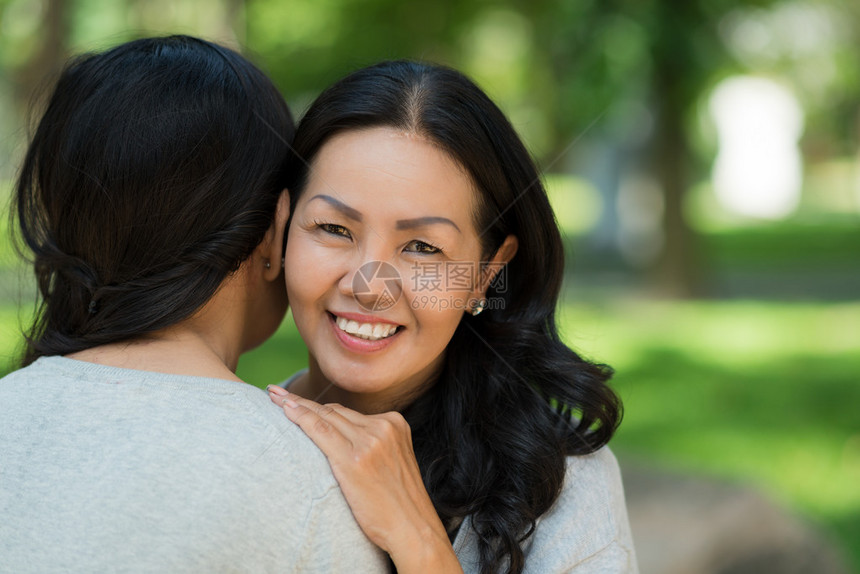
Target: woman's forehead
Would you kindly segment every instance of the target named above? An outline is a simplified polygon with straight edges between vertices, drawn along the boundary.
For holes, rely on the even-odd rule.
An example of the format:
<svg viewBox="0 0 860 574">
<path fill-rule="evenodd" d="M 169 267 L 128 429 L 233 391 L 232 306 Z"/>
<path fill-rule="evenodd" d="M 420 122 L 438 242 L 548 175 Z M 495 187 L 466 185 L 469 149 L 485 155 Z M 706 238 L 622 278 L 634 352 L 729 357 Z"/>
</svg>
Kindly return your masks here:
<svg viewBox="0 0 860 574">
<path fill-rule="evenodd" d="M 326 194 L 354 209 L 370 205 L 376 208 L 391 207 L 393 211 L 406 210 L 413 218 L 416 212 L 430 210 L 442 213 L 462 214 L 464 220 L 471 221 L 476 195 L 475 187 L 467 172 L 444 151 L 424 137 L 391 128 L 373 128 L 343 132 L 333 137 L 323 145 L 312 164 L 305 197 L 308 201 L 316 194 Z"/>
</svg>

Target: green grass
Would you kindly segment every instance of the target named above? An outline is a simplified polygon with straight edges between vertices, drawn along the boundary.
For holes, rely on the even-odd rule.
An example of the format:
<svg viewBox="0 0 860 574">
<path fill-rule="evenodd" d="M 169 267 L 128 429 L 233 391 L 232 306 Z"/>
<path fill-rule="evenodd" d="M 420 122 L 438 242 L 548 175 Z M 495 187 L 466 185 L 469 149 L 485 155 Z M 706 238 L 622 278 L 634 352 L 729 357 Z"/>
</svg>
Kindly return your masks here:
<svg viewBox="0 0 860 574">
<path fill-rule="evenodd" d="M 568 342 L 595 358 L 611 363 L 617 370 L 615 385 L 625 401 L 625 420 L 613 444 L 619 454 L 674 468 L 751 482 L 771 496 L 817 522 L 839 539 L 860 571 L 860 417 L 860 304 L 783 304 L 756 302 L 682 303 L 620 302 L 601 306 L 572 305 L 562 308 L 563 320 Z"/>
</svg>

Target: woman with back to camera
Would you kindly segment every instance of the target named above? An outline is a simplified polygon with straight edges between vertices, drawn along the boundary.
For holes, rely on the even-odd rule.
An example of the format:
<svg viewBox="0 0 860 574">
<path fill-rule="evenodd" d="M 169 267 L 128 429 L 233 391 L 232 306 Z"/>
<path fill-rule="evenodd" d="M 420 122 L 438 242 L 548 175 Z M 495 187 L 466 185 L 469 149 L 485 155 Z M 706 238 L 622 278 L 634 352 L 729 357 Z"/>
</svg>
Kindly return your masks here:
<svg viewBox="0 0 860 574">
<path fill-rule="evenodd" d="M 73 60 L 60 76 L 28 149 L 17 185 L 14 212 L 21 240 L 30 251 L 41 298 L 27 341 L 23 368 L 0 380 L 0 569 L 4 572 L 351 572 L 357 562 L 367 571 L 382 571 L 385 556 L 369 542 L 355 522 L 322 453 L 256 388 L 241 382 L 234 373 L 240 353 L 263 342 L 277 328 L 287 308 L 281 264 L 283 230 L 288 216 L 285 163 L 294 128 L 289 110 L 275 87 L 258 69 L 235 52 L 196 38 L 178 36 L 138 40 Z"/>
<path fill-rule="evenodd" d="M 562 240 L 536 168 L 507 119 L 479 88 L 458 72 L 443 67 L 407 62 L 387 62 L 355 72 L 321 93 L 296 131 L 289 188 L 292 208 L 286 252 L 286 284 L 296 324 L 309 349 L 309 368 L 269 391 L 272 398 L 325 452 L 357 520 L 371 539 L 389 553 L 400 574 L 424 572 L 613 572 L 637 572 L 617 463 L 606 445 L 620 422 L 622 405 L 606 383 L 612 371 L 583 359 L 560 340 L 554 318 L 563 274 Z"/>
</svg>

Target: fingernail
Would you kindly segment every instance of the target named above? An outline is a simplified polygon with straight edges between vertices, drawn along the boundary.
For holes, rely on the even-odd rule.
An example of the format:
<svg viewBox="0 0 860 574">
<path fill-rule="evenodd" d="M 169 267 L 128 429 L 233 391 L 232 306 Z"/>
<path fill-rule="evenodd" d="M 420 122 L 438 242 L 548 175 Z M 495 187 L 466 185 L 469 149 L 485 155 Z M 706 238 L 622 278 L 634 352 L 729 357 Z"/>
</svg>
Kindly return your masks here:
<svg viewBox="0 0 860 574">
<path fill-rule="evenodd" d="M 273 394 L 280 395 L 285 395 L 286 393 L 285 389 L 281 388 L 280 386 L 274 385 L 268 385 L 266 388 L 268 392 Z"/>
<path fill-rule="evenodd" d="M 283 404 L 290 407 L 290 408 L 294 408 L 298 407 L 298 404 L 287 396 L 282 400 L 282 404 Z"/>
</svg>

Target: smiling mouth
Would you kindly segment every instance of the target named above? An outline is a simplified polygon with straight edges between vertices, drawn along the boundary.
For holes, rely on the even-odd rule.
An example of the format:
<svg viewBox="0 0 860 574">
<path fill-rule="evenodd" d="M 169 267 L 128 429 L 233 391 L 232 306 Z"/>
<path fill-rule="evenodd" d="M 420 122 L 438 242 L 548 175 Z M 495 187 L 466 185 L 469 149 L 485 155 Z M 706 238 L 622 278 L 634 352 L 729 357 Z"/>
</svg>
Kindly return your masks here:
<svg viewBox="0 0 860 574">
<path fill-rule="evenodd" d="M 400 326 L 388 323 L 361 323 L 332 314 L 337 328 L 352 336 L 362 339 L 372 341 L 376 341 L 388 338 L 400 331 Z"/>
</svg>

